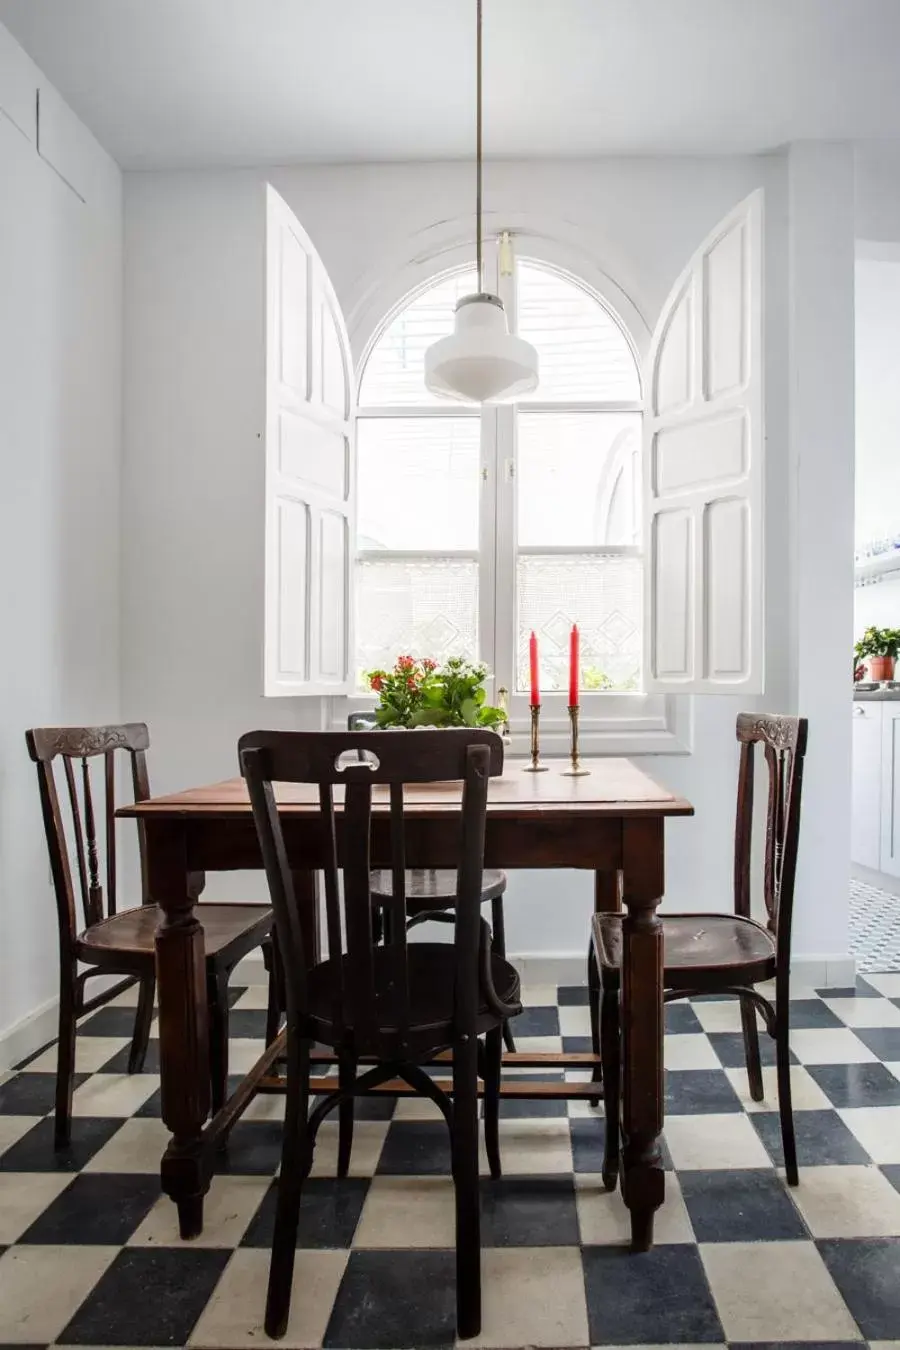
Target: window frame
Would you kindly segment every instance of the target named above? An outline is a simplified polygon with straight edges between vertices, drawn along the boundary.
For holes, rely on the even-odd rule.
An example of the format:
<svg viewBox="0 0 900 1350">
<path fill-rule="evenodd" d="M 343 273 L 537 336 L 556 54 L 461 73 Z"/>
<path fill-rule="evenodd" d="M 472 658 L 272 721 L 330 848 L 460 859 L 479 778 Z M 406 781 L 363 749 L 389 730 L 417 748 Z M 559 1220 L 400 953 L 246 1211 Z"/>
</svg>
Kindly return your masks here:
<svg viewBox="0 0 900 1350">
<path fill-rule="evenodd" d="M 494 488 L 480 493 L 478 550 L 416 551 L 377 550 L 381 559 L 423 556 L 476 558 L 479 564 L 479 601 L 478 626 L 482 660 L 504 675 L 495 683 L 509 687 L 511 752 L 525 754 L 528 749 L 527 694 L 515 692 L 516 567 L 519 554 L 585 556 L 591 549 L 530 546 L 520 551 L 516 538 L 516 413 L 623 411 L 644 414 L 643 398 L 634 402 L 528 401 L 522 404 L 473 407 L 457 404 L 370 406 L 358 403 L 358 418 L 423 417 L 480 417 L 480 474 Z M 691 747 L 691 699 L 640 691 L 630 692 L 581 692 L 581 741 L 584 752 L 611 754 L 688 753 Z M 649 348 L 650 330 L 639 311 L 611 279 L 584 258 L 571 259 L 548 239 L 516 231 L 513 256 L 557 271 L 587 292 L 609 311 L 632 349 L 643 395 L 643 362 Z M 369 331 L 360 343 L 360 319 L 350 331 L 354 349 L 362 352 L 355 371 L 359 393 L 372 350 L 395 316 L 420 292 L 448 274 L 472 264 L 471 248 L 463 245 L 411 263 L 390 280 L 391 300 L 379 310 L 377 294 L 368 296 Z M 568 749 L 569 726 L 564 691 L 542 695 L 542 744 L 549 753 L 562 754 Z M 512 326 L 517 311 L 514 267 L 501 276 L 499 230 L 485 249 L 485 287 L 502 297 Z M 347 715 L 373 708 L 375 697 L 361 693 L 332 699 L 329 721 L 333 727 L 346 726 Z M 596 546 L 597 553 L 646 556 L 643 546 Z M 497 599 L 503 593 L 513 597 L 504 615 L 498 615 Z"/>
</svg>

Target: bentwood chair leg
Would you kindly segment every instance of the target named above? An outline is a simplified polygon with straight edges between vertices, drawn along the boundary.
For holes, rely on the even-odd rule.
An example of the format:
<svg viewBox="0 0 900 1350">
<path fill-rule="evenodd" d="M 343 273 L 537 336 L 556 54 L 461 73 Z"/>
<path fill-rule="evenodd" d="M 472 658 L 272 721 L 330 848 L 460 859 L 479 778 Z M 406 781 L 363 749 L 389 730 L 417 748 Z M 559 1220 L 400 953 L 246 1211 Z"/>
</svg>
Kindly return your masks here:
<svg viewBox="0 0 900 1350">
<path fill-rule="evenodd" d="M 54 1144 L 56 1149 L 65 1148 L 70 1143 L 75 1061 L 77 1008 L 79 1003 L 74 972 L 63 973 L 61 984 L 59 1009 Z"/>
<path fill-rule="evenodd" d="M 605 1138 L 602 1174 L 604 1187 L 609 1191 L 615 1190 L 618 1181 L 620 1129 L 619 1119 L 621 1042 L 620 1031 L 619 991 L 615 988 L 603 990 L 600 1018 L 600 1038 L 605 1110 Z"/>
<path fill-rule="evenodd" d="M 496 1180 L 502 1176 L 499 1137 L 499 1109 L 502 1063 L 502 1027 L 498 1026 L 486 1033 L 484 1056 L 484 1107 L 483 1111 L 484 1121 L 485 1146 L 491 1177 Z"/>
<path fill-rule="evenodd" d="M 352 1095 L 340 1101 L 338 1108 L 339 1131 L 337 1167 L 337 1178 L 342 1179 L 348 1175 L 353 1142 L 355 1103 Z M 348 1091 L 352 1088 L 356 1075 L 356 1061 L 352 1056 L 342 1055 L 339 1062 L 339 1090 Z"/>
<path fill-rule="evenodd" d="M 128 1063 L 128 1074 L 140 1073 L 144 1067 L 149 1041 L 154 1006 L 155 986 L 155 977 L 151 974 L 140 979 L 138 1003 Z"/>
<path fill-rule="evenodd" d="M 453 1048 L 453 1078 L 454 1100 L 452 1135 L 452 1160 L 456 1215 L 456 1257 L 457 1333 L 462 1340 L 478 1335 L 481 1328 L 481 1254 L 478 1149 L 477 1038 L 472 1034 L 464 1041 L 457 1041 Z"/>
<path fill-rule="evenodd" d="M 213 1116 L 222 1107 L 227 1099 L 228 1059 L 228 1018 L 227 977 L 223 974 L 213 975 L 208 969 L 209 1047 L 211 1094 L 211 1106 Z"/>
<path fill-rule="evenodd" d="M 289 1033 L 287 1051 L 286 1109 L 282 1141 L 282 1153 L 265 1316 L 265 1331 L 271 1338 L 280 1339 L 285 1335 L 289 1316 L 302 1187 L 311 1169 L 312 1149 L 307 1126 L 309 1099 L 309 1042 L 300 1040 Z"/>
<path fill-rule="evenodd" d="M 595 1056 L 600 1056 L 600 979 L 597 959 L 592 939 L 589 945 L 587 962 L 588 992 L 592 1051 Z M 597 1083 L 602 1082 L 603 1076 L 601 1065 L 597 1063 L 593 1069 L 592 1082 Z M 599 1106 L 600 1099 L 599 1095 L 590 1099 L 589 1105 L 595 1108 Z"/>
<path fill-rule="evenodd" d="M 799 1179 L 792 1102 L 792 1089 L 790 1072 L 789 1025 L 787 1013 L 787 999 L 777 1001 L 776 1013 L 775 1040 L 779 1110 L 787 1184 L 791 1186 L 798 1186 Z"/>
<path fill-rule="evenodd" d="M 505 938 L 505 922 L 503 906 L 503 900 L 502 895 L 493 897 L 491 902 L 492 916 L 492 935 L 491 946 L 494 953 L 504 959 L 506 955 Z M 516 1048 L 513 1034 L 509 1020 L 502 1024 L 502 1037 L 504 1045 L 509 1052 L 514 1053 Z"/>
<path fill-rule="evenodd" d="M 751 1099 L 755 1101 L 763 1101 L 764 1094 L 759 1041 L 757 1012 L 750 999 L 740 998 L 741 1016 L 745 1053 Z"/>
</svg>

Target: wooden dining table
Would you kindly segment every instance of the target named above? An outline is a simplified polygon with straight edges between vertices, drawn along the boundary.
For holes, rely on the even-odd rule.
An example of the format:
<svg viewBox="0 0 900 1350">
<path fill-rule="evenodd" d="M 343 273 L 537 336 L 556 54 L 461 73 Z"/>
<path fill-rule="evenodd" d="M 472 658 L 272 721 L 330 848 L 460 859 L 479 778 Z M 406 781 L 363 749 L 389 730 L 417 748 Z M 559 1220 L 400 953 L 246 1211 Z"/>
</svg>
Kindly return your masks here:
<svg viewBox="0 0 900 1350">
<path fill-rule="evenodd" d="M 652 1243 L 653 1215 L 665 1198 L 660 1136 L 663 1124 L 663 1040 L 662 925 L 656 912 L 664 893 L 665 819 L 694 814 L 691 804 L 667 791 L 626 759 L 604 758 L 581 761 L 588 775 L 566 776 L 567 760 L 548 761 L 548 772 L 529 773 L 523 761 L 507 760 L 502 777 L 489 780 L 484 866 L 507 869 L 582 869 L 594 873 L 594 908 L 606 911 L 624 909 L 622 988 L 623 1065 L 621 1188 L 631 1219 L 633 1247 L 644 1250 Z M 204 1198 L 226 1134 L 258 1092 L 284 1090 L 277 1071 L 284 1035 L 268 1048 L 226 1103 L 211 1119 L 207 999 L 201 894 L 206 873 L 263 867 L 245 784 L 238 778 L 122 807 L 117 814 L 140 822 L 150 896 L 163 912 L 156 938 L 162 1117 L 172 1136 L 161 1162 L 161 1187 L 177 1205 L 182 1238 L 196 1237 L 202 1231 Z M 316 877 L 323 855 L 316 787 L 276 785 L 286 844 L 305 921 L 305 948 L 316 958 L 321 954 Z M 455 867 L 460 784 L 435 783 L 406 788 L 407 867 Z M 597 1097 L 597 1083 L 566 1081 L 559 1071 L 597 1067 L 593 1054 L 505 1054 L 508 1067 L 552 1070 L 554 1077 L 541 1083 L 509 1076 L 500 1089 L 506 1097 Z M 386 797 L 380 812 L 377 788 L 373 798 L 372 867 L 390 864 Z M 561 904 L 548 877 L 546 906 Z M 323 1071 L 334 1058 L 325 1051 L 319 1055 Z M 403 1083 L 385 1087 L 405 1092 Z"/>
</svg>

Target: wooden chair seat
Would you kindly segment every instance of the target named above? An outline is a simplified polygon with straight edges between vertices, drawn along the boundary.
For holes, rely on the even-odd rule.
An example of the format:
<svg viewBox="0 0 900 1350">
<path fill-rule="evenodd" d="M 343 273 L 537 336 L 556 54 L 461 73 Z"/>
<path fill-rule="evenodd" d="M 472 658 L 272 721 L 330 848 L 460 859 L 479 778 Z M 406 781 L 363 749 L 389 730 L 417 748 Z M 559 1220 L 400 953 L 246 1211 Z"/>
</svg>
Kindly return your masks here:
<svg viewBox="0 0 900 1350">
<path fill-rule="evenodd" d="M 91 964 L 111 953 L 145 959 L 152 962 L 155 958 L 155 937 L 162 913 L 157 905 L 144 905 L 112 915 L 77 936 L 78 958 Z M 260 945 L 271 929 L 273 918 L 272 909 L 266 905 L 251 905 L 200 903 L 195 912 L 203 927 L 205 952 L 208 962 L 224 958 L 231 963 L 240 957 L 235 948 L 242 948 L 248 952 Z"/>
<path fill-rule="evenodd" d="M 773 934 L 754 920 L 737 915 L 724 913 L 701 914 L 662 915 L 664 951 L 664 984 L 666 988 L 702 988 L 708 977 L 714 977 L 718 983 L 741 985 L 766 981 L 775 975 L 776 943 Z M 616 979 L 622 960 L 622 915 L 600 913 L 593 917 L 594 949 L 607 986 Z"/>
<path fill-rule="evenodd" d="M 455 987 L 457 960 L 454 946 L 449 943 L 414 943 L 409 946 L 407 956 L 409 994 L 404 1012 L 411 1045 L 424 1036 L 430 1046 L 452 1040 L 456 994 Z M 345 985 L 351 978 L 350 957 L 345 955 L 340 958 L 341 973 L 336 960 L 327 960 L 310 971 L 308 977 L 308 1009 L 315 1039 L 333 1046 L 338 1039 L 333 1024 L 334 1010 L 342 976 Z M 375 986 L 380 992 L 378 1003 L 379 1030 L 388 1035 L 398 1027 L 401 993 L 393 978 L 396 967 L 395 954 L 391 947 L 379 947 L 373 951 L 373 974 Z M 518 973 L 509 962 L 491 953 L 491 973 L 495 992 L 504 1003 L 514 1004 L 519 1002 L 520 982 Z M 479 1000 L 477 1030 L 479 1034 L 497 1022 L 482 994 Z M 345 1012 L 344 1033 L 353 1032 L 352 1016 Z M 363 1031 L 370 1037 L 373 1028 L 366 1026 Z"/>
<path fill-rule="evenodd" d="M 407 912 L 412 915 L 422 910 L 437 909 L 454 906 L 456 902 L 457 872 L 447 869 L 415 869 L 405 871 L 405 888 Z M 485 869 L 482 878 L 481 898 L 483 903 L 502 896 L 507 886 L 506 874 L 498 869 Z M 371 875 L 370 887 L 373 903 L 384 904 L 393 896 L 391 872 L 384 870 L 374 870 Z"/>
</svg>

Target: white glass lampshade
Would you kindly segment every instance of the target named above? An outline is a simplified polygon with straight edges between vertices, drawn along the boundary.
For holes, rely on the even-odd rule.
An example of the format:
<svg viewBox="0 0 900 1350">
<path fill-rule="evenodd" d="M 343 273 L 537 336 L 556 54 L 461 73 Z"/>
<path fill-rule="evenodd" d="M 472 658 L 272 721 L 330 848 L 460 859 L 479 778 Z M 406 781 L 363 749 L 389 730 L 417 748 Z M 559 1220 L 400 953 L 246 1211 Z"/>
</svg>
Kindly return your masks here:
<svg viewBox="0 0 900 1350">
<path fill-rule="evenodd" d="M 538 353 L 530 343 L 509 333 L 504 307 L 499 297 L 484 292 L 460 298 L 456 306 L 453 333 L 430 346 L 425 353 L 425 383 L 428 390 L 436 395 L 474 403 L 510 401 L 536 389 L 538 382 Z"/>
</svg>

